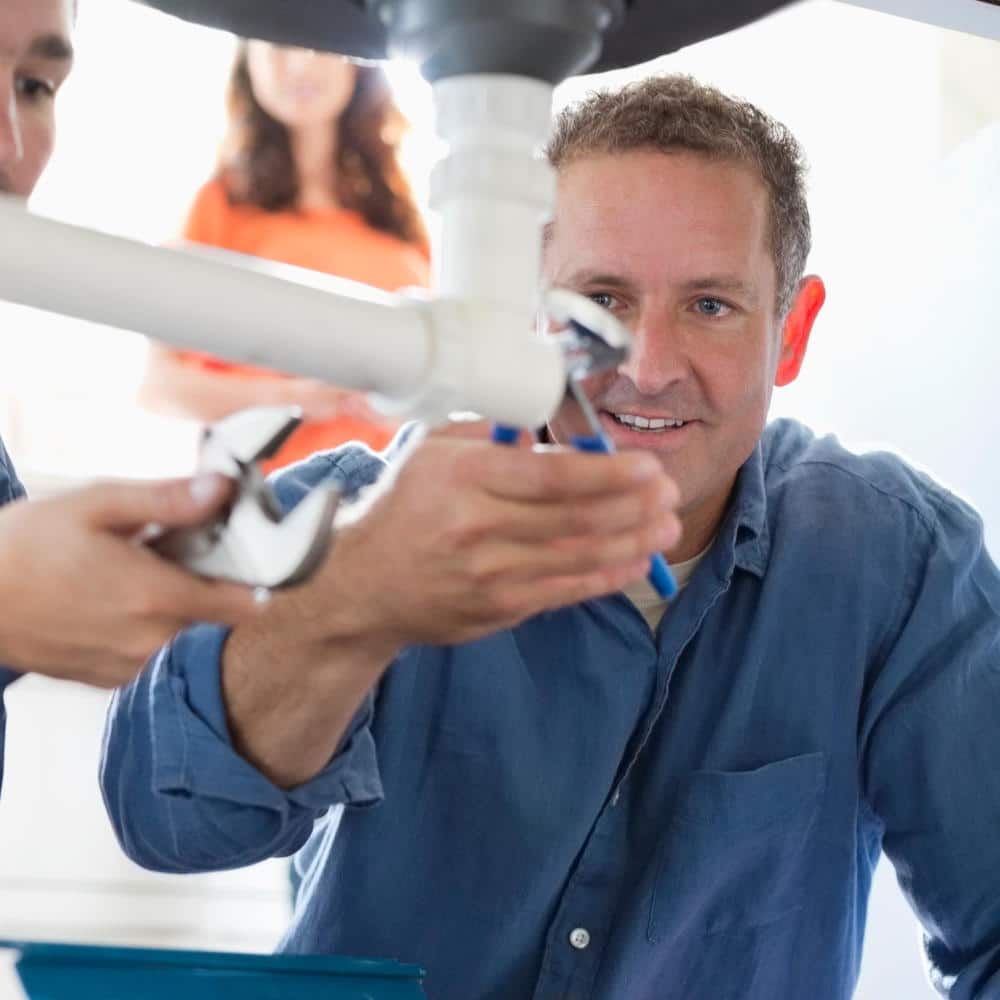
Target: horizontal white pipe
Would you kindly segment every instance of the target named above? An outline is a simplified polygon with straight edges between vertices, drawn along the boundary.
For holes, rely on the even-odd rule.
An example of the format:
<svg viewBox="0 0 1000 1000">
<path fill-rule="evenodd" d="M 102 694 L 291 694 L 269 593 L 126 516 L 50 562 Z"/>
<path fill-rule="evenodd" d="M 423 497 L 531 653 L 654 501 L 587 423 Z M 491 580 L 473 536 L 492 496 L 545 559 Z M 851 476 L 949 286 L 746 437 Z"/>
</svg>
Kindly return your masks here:
<svg viewBox="0 0 1000 1000">
<path fill-rule="evenodd" d="M 489 419 L 516 426 L 539 427 L 556 411 L 565 389 L 565 364 L 554 343 L 527 333 L 528 314 L 483 301 L 414 299 L 382 292 L 362 284 L 215 251 L 194 253 L 151 246 L 30 215 L 20 202 L 0 197 L 0 299 L 144 334 L 176 348 L 190 349 L 371 392 L 394 403 L 394 413 L 438 422 L 454 411 L 474 411 Z"/>
<path fill-rule="evenodd" d="M 195 350 L 395 397 L 415 394 L 428 370 L 432 351 L 423 306 L 403 297 L 382 292 L 364 285 L 299 269 L 260 263 L 233 254 L 191 252 L 148 245 L 31 215 L 16 199 L 0 197 L 0 299 L 144 334 L 175 348 Z"/>
</svg>

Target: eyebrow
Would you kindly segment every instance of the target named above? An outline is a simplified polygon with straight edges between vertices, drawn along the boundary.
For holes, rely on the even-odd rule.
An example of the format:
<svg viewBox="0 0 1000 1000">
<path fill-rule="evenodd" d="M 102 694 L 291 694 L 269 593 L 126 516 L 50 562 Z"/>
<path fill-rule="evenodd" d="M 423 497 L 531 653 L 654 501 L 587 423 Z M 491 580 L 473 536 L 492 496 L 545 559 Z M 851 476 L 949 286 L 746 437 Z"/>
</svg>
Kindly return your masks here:
<svg viewBox="0 0 1000 1000">
<path fill-rule="evenodd" d="M 57 34 L 47 34 L 34 39 L 27 50 L 30 57 L 62 62 L 72 62 L 74 57 L 74 49 L 67 39 Z"/>
<path fill-rule="evenodd" d="M 687 295 L 702 292 L 715 292 L 732 295 L 741 298 L 752 306 L 756 306 L 760 298 L 754 287 L 737 276 L 725 274 L 710 274 L 687 280 L 677 286 L 681 293 Z M 573 272 L 564 279 L 562 283 L 570 287 L 583 287 L 587 286 L 623 290 L 631 289 L 633 285 L 629 279 L 619 274 L 588 269 L 582 269 Z"/>
<path fill-rule="evenodd" d="M 571 287 L 582 287 L 586 286 L 610 288 L 619 290 L 632 288 L 632 283 L 624 276 L 612 273 L 593 270 L 584 268 L 573 272 L 563 279 L 562 284 Z"/>
<path fill-rule="evenodd" d="M 756 303 L 759 295 L 754 287 L 739 277 L 722 274 L 716 275 L 710 274 L 705 276 L 692 279 L 684 282 L 679 286 L 683 292 L 690 293 L 705 290 L 717 291 L 742 297 Z"/>
</svg>

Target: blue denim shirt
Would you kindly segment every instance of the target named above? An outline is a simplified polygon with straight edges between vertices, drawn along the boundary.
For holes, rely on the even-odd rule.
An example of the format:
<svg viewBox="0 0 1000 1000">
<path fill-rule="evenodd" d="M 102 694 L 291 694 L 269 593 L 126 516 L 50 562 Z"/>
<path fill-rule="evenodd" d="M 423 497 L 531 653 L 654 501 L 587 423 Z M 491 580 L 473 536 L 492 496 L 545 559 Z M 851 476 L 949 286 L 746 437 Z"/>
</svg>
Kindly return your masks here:
<svg viewBox="0 0 1000 1000">
<path fill-rule="evenodd" d="M 25 495 L 24 489 L 17 477 L 7 452 L 0 439 L 0 505 L 4 505 Z M 8 668 L 0 666 L 0 786 L 2 784 L 4 757 L 4 745 L 6 714 L 3 698 L 4 691 L 19 675 Z"/>
<path fill-rule="evenodd" d="M 713 546 L 654 634 L 629 600 L 617 594 L 534 618 L 513 629 L 457 648 L 410 648 L 392 665 L 327 769 L 292 792 L 280 791 L 232 751 L 217 676 L 224 631 L 203 625 L 176 639 L 112 705 L 101 780 L 120 842 L 136 862 L 169 872 L 226 868 L 296 851 L 304 882 L 284 950 L 394 957 L 426 966 L 431 1000 L 598 998 L 638 1000 L 845 1000 L 856 983 L 872 870 L 884 848 L 926 931 L 926 950 L 943 990 L 954 1000 L 1000 997 L 1000 577 L 983 546 L 982 524 L 969 507 L 891 454 L 855 455 L 789 421 L 772 424 L 740 473 L 731 505 Z M 351 448 L 312 459 L 280 482 L 286 504 L 325 479 L 354 489 L 378 477 L 383 459 Z"/>
</svg>

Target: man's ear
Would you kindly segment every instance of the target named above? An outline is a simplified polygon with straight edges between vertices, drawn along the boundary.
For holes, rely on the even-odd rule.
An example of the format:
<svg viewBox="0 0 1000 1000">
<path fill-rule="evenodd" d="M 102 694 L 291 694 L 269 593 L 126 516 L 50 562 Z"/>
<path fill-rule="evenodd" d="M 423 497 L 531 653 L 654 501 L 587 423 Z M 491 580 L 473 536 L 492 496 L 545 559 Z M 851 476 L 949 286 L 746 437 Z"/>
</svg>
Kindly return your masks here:
<svg viewBox="0 0 1000 1000">
<path fill-rule="evenodd" d="M 784 386 L 795 380 L 801 368 L 814 322 L 825 301 L 826 291 L 824 283 L 818 276 L 810 275 L 802 278 L 795 298 L 784 324 L 781 352 L 775 378 L 775 386 Z"/>
</svg>

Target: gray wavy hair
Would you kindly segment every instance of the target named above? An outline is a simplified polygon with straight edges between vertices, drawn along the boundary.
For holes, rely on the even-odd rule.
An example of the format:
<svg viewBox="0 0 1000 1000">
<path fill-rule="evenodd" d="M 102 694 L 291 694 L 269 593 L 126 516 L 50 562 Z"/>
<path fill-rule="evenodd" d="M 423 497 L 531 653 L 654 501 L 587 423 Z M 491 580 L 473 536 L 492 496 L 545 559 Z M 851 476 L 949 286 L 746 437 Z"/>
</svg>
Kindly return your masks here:
<svg viewBox="0 0 1000 1000">
<path fill-rule="evenodd" d="M 708 158 L 746 163 L 760 175 L 770 195 L 769 242 L 777 273 L 777 311 L 780 318 L 785 317 L 794 299 L 811 247 L 811 226 L 805 191 L 806 160 L 801 146 L 788 129 L 750 103 L 729 96 L 686 75 L 674 74 L 647 78 L 614 91 L 595 92 L 558 114 L 546 153 L 556 170 L 587 155 L 652 149 L 664 152 L 689 151 Z"/>
</svg>

